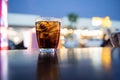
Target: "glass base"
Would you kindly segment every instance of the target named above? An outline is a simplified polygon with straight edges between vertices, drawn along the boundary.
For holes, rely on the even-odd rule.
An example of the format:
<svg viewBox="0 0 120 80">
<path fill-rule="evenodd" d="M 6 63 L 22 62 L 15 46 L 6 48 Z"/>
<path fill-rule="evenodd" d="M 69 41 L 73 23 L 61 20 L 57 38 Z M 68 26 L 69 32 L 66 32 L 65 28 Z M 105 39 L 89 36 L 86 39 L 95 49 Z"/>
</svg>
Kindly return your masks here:
<svg viewBox="0 0 120 80">
<path fill-rule="evenodd" d="M 54 48 L 50 48 L 48 49 L 44 48 L 46 49 L 42 48 L 38 50 L 41 52 L 45 52 L 43 53 L 50 52 L 51 53 L 56 51 L 56 49 Z"/>
</svg>

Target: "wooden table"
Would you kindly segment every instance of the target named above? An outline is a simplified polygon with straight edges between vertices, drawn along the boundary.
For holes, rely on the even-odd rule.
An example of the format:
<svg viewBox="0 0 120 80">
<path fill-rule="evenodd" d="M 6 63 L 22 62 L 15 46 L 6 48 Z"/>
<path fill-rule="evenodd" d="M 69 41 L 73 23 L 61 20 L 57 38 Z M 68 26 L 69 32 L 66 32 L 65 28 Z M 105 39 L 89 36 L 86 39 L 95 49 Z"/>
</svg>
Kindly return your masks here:
<svg viewBox="0 0 120 80">
<path fill-rule="evenodd" d="M 104 47 L 106 48 L 98 47 L 92 47 L 90 48 L 75 48 L 71 49 L 67 48 L 62 48 L 57 50 L 56 53 L 39 53 L 39 51 L 38 49 L 30 50 L 15 50 L 1 51 L 0 56 L 0 72 L 1 76 L 0 77 L 1 78 L 0 80 L 120 80 L 120 48 L 114 48 Z"/>
</svg>

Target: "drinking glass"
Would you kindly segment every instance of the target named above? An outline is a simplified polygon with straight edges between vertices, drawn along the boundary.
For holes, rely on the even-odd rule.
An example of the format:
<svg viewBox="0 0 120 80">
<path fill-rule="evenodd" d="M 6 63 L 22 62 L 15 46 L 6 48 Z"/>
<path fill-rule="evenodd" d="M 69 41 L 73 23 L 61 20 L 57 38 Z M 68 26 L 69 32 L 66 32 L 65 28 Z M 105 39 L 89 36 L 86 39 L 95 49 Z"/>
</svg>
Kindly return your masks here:
<svg viewBox="0 0 120 80">
<path fill-rule="evenodd" d="M 118 32 L 113 32 L 110 37 L 111 43 L 113 47 L 120 47 L 120 30 L 119 32 L 117 31 Z"/>
<path fill-rule="evenodd" d="M 59 18 L 49 17 L 41 17 L 37 18 L 35 22 L 36 34 L 38 45 L 38 46 L 40 50 L 40 52 L 53 52 L 57 49 L 59 41 L 60 34 L 60 30 L 61 22 Z"/>
</svg>

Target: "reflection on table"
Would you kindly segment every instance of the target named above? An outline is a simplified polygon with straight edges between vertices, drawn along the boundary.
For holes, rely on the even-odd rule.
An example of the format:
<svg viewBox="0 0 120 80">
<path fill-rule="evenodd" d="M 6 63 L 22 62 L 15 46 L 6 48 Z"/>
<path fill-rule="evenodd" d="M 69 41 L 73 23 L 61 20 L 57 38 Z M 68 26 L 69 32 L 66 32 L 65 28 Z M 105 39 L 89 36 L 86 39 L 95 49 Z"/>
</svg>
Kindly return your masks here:
<svg viewBox="0 0 120 80">
<path fill-rule="evenodd" d="M 39 50 L 36 49 L 32 50 L 15 50 L 1 51 L 0 58 L 0 66 L 1 80 L 24 80 L 66 80 L 120 80 L 120 48 L 115 48 L 103 47 L 105 48 L 99 47 L 93 47 L 89 48 L 64 48 L 58 49 L 56 53 L 49 53 L 51 54 L 43 53 L 39 53 Z"/>
<path fill-rule="evenodd" d="M 37 66 L 37 80 L 60 80 L 59 66 L 58 62 L 57 53 L 55 52 L 56 53 L 53 52 L 51 53 L 40 53 L 38 57 Z"/>
</svg>

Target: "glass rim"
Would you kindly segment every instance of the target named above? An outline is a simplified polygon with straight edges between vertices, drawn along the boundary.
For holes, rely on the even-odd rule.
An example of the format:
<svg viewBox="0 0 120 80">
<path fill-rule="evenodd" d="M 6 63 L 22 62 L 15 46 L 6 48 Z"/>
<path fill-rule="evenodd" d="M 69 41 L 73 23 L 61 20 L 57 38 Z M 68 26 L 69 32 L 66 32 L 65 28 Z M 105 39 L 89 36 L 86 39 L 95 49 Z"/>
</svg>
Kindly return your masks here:
<svg viewBox="0 0 120 80">
<path fill-rule="evenodd" d="M 61 22 L 63 21 L 59 18 L 53 17 L 44 17 L 38 16 L 40 17 L 35 18 L 35 22 L 42 21 L 56 21 Z"/>
</svg>

